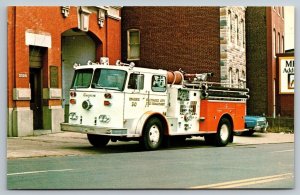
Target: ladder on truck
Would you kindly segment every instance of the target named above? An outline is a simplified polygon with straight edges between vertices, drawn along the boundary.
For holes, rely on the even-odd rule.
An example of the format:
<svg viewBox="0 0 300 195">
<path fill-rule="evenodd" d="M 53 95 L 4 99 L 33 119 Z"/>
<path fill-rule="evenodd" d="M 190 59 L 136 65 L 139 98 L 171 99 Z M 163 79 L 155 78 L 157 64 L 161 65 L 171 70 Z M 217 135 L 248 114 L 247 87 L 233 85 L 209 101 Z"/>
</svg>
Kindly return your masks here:
<svg viewBox="0 0 300 195">
<path fill-rule="evenodd" d="M 229 85 L 231 84 L 226 83 L 214 82 L 208 82 L 206 77 L 213 76 L 213 73 L 202 73 L 200 74 L 183 74 L 184 76 L 183 86 L 187 87 L 188 88 L 199 89 L 201 92 L 201 99 L 212 100 L 234 101 L 246 101 L 250 97 L 248 94 L 250 89 L 246 88 L 233 87 Z"/>
</svg>

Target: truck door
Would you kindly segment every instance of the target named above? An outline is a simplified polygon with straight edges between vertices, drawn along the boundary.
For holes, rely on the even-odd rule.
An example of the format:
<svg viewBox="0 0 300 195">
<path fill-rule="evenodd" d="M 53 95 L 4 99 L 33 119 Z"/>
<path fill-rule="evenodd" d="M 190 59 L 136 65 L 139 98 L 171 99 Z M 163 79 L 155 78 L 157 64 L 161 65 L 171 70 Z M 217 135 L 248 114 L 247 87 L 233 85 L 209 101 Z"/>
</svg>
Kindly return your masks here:
<svg viewBox="0 0 300 195">
<path fill-rule="evenodd" d="M 132 73 L 129 75 L 129 79 L 125 95 L 125 102 L 124 119 L 135 119 L 139 117 L 144 113 L 145 113 L 147 96 L 147 92 L 146 92 L 144 84 L 145 76 L 144 74 L 136 73 Z"/>
</svg>

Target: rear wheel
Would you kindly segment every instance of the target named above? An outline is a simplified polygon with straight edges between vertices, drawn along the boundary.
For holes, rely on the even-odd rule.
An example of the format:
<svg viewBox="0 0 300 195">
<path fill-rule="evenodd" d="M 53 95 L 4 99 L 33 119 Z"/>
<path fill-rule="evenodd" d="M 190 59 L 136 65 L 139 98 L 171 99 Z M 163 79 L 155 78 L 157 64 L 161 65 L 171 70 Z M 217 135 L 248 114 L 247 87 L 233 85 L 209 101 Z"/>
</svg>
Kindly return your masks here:
<svg viewBox="0 0 300 195">
<path fill-rule="evenodd" d="M 106 146 L 110 140 L 111 139 L 107 136 L 98 135 L 92 134 L 87 134 L 87 137 L 91 145 L 93 145 L 95 147 L 100 148 Z"/>
<path fill-rule="evenodd" d="M 147 150 L 154 150 L 159 148 L 162 142 L 163 136 L 163 130 L 162 132 L 163 127 L 160 120 L 157 118 L 150 118 L 147 122 L 143 130 L 143 135 L 140 141 L 141 145 Z"/>
<path fill-rule="evenodd" d="M 225 146 L 230 142 L 232 134 L 232 126 L 230 122 L 227 118 L 222 118 L 219 123 L 218 128 L 218 130 L 215 138 L 215 142 L 216 146 Z"/>
</svg>

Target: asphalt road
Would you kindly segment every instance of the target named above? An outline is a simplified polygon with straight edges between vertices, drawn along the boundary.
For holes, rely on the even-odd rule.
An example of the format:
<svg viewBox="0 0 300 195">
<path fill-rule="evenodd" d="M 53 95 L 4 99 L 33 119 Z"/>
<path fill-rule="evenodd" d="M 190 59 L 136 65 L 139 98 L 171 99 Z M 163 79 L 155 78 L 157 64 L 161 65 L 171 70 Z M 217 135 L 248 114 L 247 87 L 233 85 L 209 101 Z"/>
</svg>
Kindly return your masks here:
<svg viewBox="0 0 300 195">
<path fill-rule="evenodd" d="M 7 169 L 7 185 L 8 189 L 204 189 L 219 188 L 223 189 L 227 188 L 231 189 L 274 188 L 294 188 L 294 143 L 283 143 L 278 144 L 245 145 L 243 146 L 230 145 L 226 147 L 212 147 L 208 146 L 194 147 L 189 147 L 189 145 L 167 148 L 156 151 L 141 151 L 137 144 L 121 145 L 111 146 L 96 153 L 82 156 L 71 156 L 53 157 L 18 159 L 8 160 Z"/>
</svg>

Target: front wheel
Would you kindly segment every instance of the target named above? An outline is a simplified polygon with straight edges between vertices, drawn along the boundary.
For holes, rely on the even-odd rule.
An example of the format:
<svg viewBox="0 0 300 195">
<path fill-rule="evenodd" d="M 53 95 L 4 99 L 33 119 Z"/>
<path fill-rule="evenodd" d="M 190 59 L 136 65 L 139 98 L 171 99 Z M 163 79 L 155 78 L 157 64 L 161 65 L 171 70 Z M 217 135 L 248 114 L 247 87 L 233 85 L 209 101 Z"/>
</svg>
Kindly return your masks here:
<svg viewBox="0 0 300 195">
<path fill-rule="evenodd" d="M 150 118 L 147 122 L 145 126 L 144 126 L 142 138 L 141 137 L 140 144 L 147 150 L 155 150 L 159 148 L 162 142 L 163 136 L 163 127 L 160 120 L 157 118 Z"/>
<path fill-rule="evenodd" d="M 93 145 L 95 147 L 100 148 L 106 146 L 110 140 L 110 138 L 106 136 L 91 134 L 87 134 L 87 137 L 91 145 Z"/>
<path fill-rule="evenodd" d="M 222 118 L 219 123 L 218 128 L 218 130 L 215 138 L 215 142 L 216 146 L 226 146 L 230 141 L 232 136 L 232 126 L 230 122 L 227 118 Z"/>
</svg>

